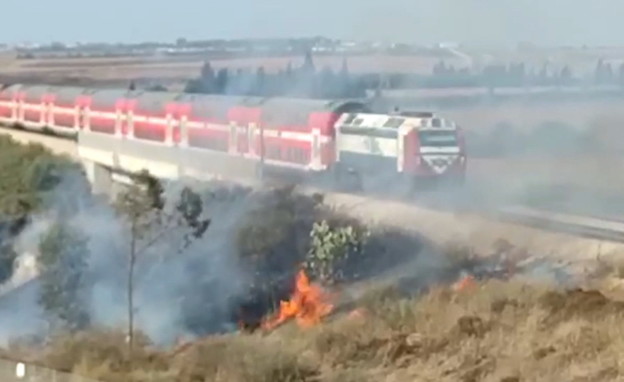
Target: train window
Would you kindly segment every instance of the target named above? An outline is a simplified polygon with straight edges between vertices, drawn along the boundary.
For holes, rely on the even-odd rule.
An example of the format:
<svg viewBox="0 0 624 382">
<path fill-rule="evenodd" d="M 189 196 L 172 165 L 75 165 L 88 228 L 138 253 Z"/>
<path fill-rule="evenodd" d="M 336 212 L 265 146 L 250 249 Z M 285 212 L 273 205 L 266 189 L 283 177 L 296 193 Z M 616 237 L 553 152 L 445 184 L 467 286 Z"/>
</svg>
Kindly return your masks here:
<svg viewBox="0 0 624 382">
<path fill-rule="evenodd" d="M 354 114 L 349 114 L 347 118 L 345 119 L 344 124 L 347 125 L 352 123 L 356 117 L 358 115 Z"/>
<path fill-rule="evenodd" d="M 228 144 L 226 140 L 224 139 L 217 139 L 213 138 L 205 141 L 205 147 L 212 150 L 220 151 L 224 151 L 224 152 L 228 150 Z"/>
<path fill-rule="evenodd" d="M 216 137 L 206 136 L 189 136 L 189 142 L 192 146 L 196 146 L 212 150 L 225 152 L 228 151 L 228 142 L 227 138 L 220 137 L 220 138 Z"/>
<path fill-rule="evenodd" d="M 391 118 L 386 121 L 386 122 L 383 126 L 383 127 L 388 128 L 398 128 L 403 123 L 404 119 L 402 118 Z"/>
<path fill-rule="evenodd" d="M 440 119 L 439 118 L 435 118 L 431 120 L 431 126 L 434 127 L 442 127 L 442 124 Z"/>
<path fill-rule="evenodd" d="M 420 146 L 437 147 L 453 147 L 458 144 L 457 140 L 457 136 L 454 131 L 432 130 L 421 130 L 418 135 L 419 135 Z"/>
<path fill-rule="evenodd" d="M 431 112 L 408 111 L 407 111 L 404 111 L 399 114 L 406 117 L 426 118 L 432 118 L 434 114 Z"/>
<path fill-rule="evenodd" d="M 306 162 L 306 158 L 305 151 L 301 149 L 297 149 L 295 153 L 296 155 L 296 161 L 299 163 L 304 163 Z"/>
<path fill-rule="evenodd" d="M 362 125 L 360 124 L 364 121 L 363 120 L 362 118 L 357 118 L 359 119 L 355 119 L 352 124 L 356 126 Z"/>
<path fill-rule="evenodd" d="M 307 158 L 305 150 L 298 148 L 289 148 L 287 149 L 286 150 L 286 159 L 291 162 L 303 164 L 307 162 Z"/>
<path fill-rule="evenodd" d="M 267 144 L 266 147 L 266 158 L 271 159 L 280 160 L 281 158 L 281 150 L 279 146 L 272 144 Z"/>
</svg>

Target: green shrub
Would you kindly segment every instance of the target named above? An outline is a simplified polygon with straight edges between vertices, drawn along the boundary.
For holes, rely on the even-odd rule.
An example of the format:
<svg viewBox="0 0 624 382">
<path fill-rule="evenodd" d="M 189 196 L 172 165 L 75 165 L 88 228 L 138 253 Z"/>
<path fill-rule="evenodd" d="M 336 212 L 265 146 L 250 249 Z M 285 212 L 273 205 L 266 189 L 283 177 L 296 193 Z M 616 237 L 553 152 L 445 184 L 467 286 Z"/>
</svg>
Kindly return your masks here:
<svg viewBox="0 0 624 382">
<path fill-rule="evenodd" d="M 323 283 L 328 284 L 332 284 L 342 280 L 344 276 L 344 268 L 350 255 L 361 251 L 365 235 L 357 231 L 353 226 L 335 227 L 331 227 L 326 220 L 314 224 L 310 233 L 311 243 L 306 258 L 305 266 L 311 276 Z"/>
</svg>

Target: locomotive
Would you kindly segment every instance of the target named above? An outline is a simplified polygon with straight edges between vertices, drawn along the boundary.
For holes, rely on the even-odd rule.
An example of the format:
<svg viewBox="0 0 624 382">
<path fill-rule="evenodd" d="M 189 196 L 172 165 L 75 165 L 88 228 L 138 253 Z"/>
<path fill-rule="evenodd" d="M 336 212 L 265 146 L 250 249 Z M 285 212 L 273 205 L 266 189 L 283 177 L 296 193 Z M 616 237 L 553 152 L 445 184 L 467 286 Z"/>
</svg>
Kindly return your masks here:
<svg viewBox="0 0 624 382">
<path fill-rule="evenodd" d="M 169 146 L 181 150 L 203 150 L 221 154 L 228 158 L 259 162 L 265 174 L 289 174 L 305 181 L 312 179 L 330 180 L 337 187 L 350 190 L 364 190 L 375 182 L 386 187 L 397 182 L 410 188 L 444 178 L 460 184 L 465 176 L 467 160 L 462 130 L 455 122 L 431 112 L 396 112 L 388 114 L 373 113 L 364 102 L 356 100 L 318 100 L 272 97 L 267 98 L 206 95 L 169 92 L 152 92 L 137 90 L 28 85 L 14 84 L 0 90 L 0 124 L 41 132 L 50 131 L 58 135 L 77 136 L 79 132 L 108 135 L 117 138 Z"/>
</svg>

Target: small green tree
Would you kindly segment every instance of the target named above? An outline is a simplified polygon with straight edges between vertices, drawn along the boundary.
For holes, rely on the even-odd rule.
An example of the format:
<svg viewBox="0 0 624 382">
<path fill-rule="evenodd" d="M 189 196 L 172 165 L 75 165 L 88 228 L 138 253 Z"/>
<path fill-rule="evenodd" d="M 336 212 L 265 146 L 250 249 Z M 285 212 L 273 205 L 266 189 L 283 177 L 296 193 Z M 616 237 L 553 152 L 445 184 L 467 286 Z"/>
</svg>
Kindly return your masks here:
<svg viewBox="0 0 624 382">
<path fill-rule="evenodd" d="M 183 241 L 178 251 L 182 251 L 187 248 L 193 240 L 201 238 L 206 231 L 210 224 L 210 219 L 200 219 L 203 212 L 203 207 L 200 196 L 187 187 L 183 189 L 173 212 L 164 212 L 165 202 L 162 185 L 159 180 L 144 170 L 133 176 L 133 184 L 124 192 L 119 195 L 116 204 L 117 208 L 129 226 L 129 241 L 127 287 L 128 317 L 128 350 L 130 358 L 133 350 L 135 332 L 134 322 L 135 310 L 134 298 L 135 282 L 134 278 L 137 261 L 145 252 L 159 242 L 165 242 L 171 244 L 175 234 L 181 234 Z"/>
<path fill-rule="evenodd" d="M 128 264 L 127 283 L 128 337 L 129 354 L 132 353 L 134 342 L 134 315 L 135 311 L 134 302 L 134 274 L 138 255 L 152 244 L 148 241 L 156 240 L 149 237 L 149 232 L 154 230 L 160 218 L 160 213 L 164 202 L 162 198 L 162 189 L 159 187 L 154 187 L 154 183 L 146 173 L 139 173 L 134 178 L 134 183 L 124 192 L 119 195 L 117 201 L 117 208 L 125 217 L 129 226 L 129 245 Z M 140 242 L 147 241 L 148 243 L 143 244 L 144 248 L 139 248 Z"/>
<path fill-rule="evenodd" d="M 325 284 L 332 284 L 341 281 L 343 277 L 344 266 L 351 254 L 361 251 L 364 240 L 364 235 L 352 226 L 332 228 L 326 220 L 314 224 L 310 233 L 311 243 L 309 251 L 306 258 L 305 267 L 312 277 Z"/>
<path fill-rule="evenodd" d="M 89 322 L 89 316 L 86 301 L 88 297 L 89 283 L 87 279 L 88 264 L 87 259 L 89 254 L 87 237 L 64 222 L 56 222 L 39 242 L 39 251 L 38 262 L 41 269 L 41 282 L 39 303 L 47 314 L 54 329 L 79 330 L 87 326 Z"/>
<path fill-rule="evenodd" d="M 210 219 L 200 219 L 203 212 L 203 205 L 200 196 L 189 188 L 185 187 L 181 192 L 179 200 L 176 206 L 176 212 L 178 215 L 178 225 L 185 225 L 191 229 L 183 234 L 183 240 L 182 249 L 186 249 L 191 244 L 194 239 L 199 239 L 205 232 L 210 224 Z"/>
</svg>

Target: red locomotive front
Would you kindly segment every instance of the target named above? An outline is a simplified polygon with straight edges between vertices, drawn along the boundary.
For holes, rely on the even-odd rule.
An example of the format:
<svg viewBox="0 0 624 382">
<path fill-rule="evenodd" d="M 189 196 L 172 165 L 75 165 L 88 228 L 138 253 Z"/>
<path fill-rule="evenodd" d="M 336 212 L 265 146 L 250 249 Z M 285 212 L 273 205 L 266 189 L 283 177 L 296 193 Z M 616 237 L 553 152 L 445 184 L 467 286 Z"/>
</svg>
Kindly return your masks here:
<svg viewBox="0 0 624 382">
<path fill-rule="evenodd" d="M 353 177 L 362 189 L 385 187 L 390 187 L 399 183 L 407 184 L 411 188 L 430 184 L 439 180 L 448 179 L 458 183 L 463 183 L 466 169 L 466 156 L 464 142 L 460 130 L 453 121 L 441 118 L 431 113 L 409 113 L 394 115 L 362 113 L 343 114 L 336 124 L 336 160 L 335 167 L 338 178 L 350 178 L 349 185 L 353 188 Z"/>
</svg>

